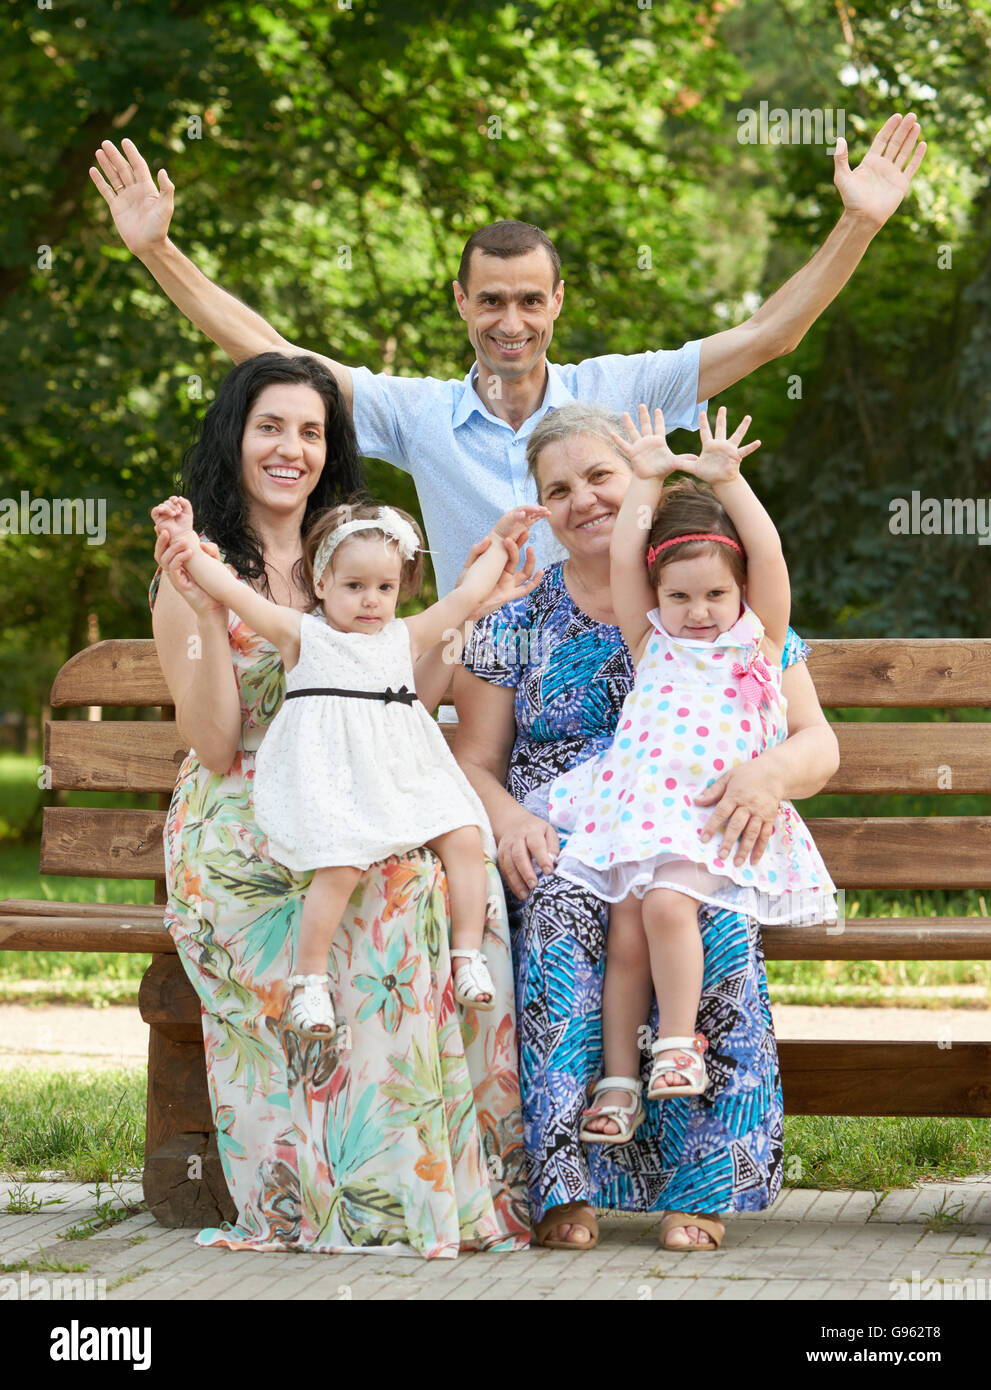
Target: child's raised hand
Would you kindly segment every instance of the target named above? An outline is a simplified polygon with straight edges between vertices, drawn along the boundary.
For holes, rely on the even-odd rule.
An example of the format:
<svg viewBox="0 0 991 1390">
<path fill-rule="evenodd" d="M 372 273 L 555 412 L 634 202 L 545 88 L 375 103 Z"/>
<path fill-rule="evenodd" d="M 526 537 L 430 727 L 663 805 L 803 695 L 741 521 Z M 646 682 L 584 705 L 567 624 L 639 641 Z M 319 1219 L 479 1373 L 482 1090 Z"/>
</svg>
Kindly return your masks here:
<svg viewBox="0 0 991 1390">
<path fill-rule="evenodd" d="M 549 510 L 544 506 L 526 504 L 507 511 L 495 524 L 492 529 L 492 534 L 504 540 L 513 540 L 519 548 L 529 536 L 530 527 L 537 521 L 550 515 Z"/>
<path fill-rule="evenodd" d="M 642 403 L 639 407 L 639 429 L 628 412 L 624 412 L 622 418 L 629 437 L 625 439 L 610 430 L 610 435 L 615 445 L 626 458 L 637 476 L 646 479 L 667 477 L 670 473 L 684 469 L 690 470 L 697 457 L 693 454 L 675 455 L 667 444 L 663 414 L 659 408 L 654 411 L 654 421 L 652 426 L 648 407 Z"/>
<path fill-rule="evenodd" d="M 158 533 L 166 532 L 173 541 L 188 533 L 195 534 L 193 523 L 193 511 L 188 499 L 174 495 L 164 502 L 159 504 L 150 511 Z"/>
<path fill-rule="evenodd" d="M 527 547 L 523 567 L 517 568 L 522 550 L 512 538 L 507 537 L 503 540 L 507 551 L 506 565 L 490 593 L 469 616 L 469 621 L 476 622 L 507 603 L 526 596 L 536 588 L 544 574 L 543 570 L 534 573 L 535 557 L 532 549 Z M 492 543 L 491 538 L 487 536 L 471 547 L 464 567 L 455 587 L 460 585 L 472 564 L 489 549 Z"/>
<path fill-rule="evenodd" d="M 751 416 L 745 416 L 733 434 L 727 437 L 726 428 L 726 407 L 718 407 L 715 435 L 711 432 L 706 413 L 700 412 L 699 429 L 702 445 L 702 450 L 696 463 L 687 468 L 693 475 L 711 484 L 731 481 L 739 476 L 741 460 L 760 447 L 761 441 L 757 440 L 743 446 L 741 442 L 751 422 Z"/>
</svg>

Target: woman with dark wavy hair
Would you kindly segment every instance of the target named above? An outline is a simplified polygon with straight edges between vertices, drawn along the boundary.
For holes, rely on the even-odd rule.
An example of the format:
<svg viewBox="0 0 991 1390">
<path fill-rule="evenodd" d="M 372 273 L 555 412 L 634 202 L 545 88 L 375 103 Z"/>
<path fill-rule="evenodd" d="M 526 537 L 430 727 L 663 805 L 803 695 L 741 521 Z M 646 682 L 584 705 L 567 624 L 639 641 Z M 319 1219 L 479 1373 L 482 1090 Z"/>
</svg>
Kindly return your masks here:
<svg viewBox="0 0 991 1390">
<path fill-rule="evenodd" d="M 217 399 L 204 416 L 198 438 L 184 456 L 181 491 L 192 503 L 198 529 L 211 537 L 243 578 L 264 581 L 262 591 L 271 598 L 261 545 L 248 524 L 249 499 L 241 487 L 243 428 L 261 391 L 276 384 L 309 386 L 323 402 L 324 454 L 330 465 L 323 467 L 307 495 L 300 530 L 305 536 L 316 513 L 336 505 L 362 488 L 363 472 L 349 410 L 344 405 L 337 382 L 315 358 L 305 356 L 289 357 L 271 351 L 246 360 L 228 373 Z"/>
<path fill-rule="evenodd" d="M 199 1233 L 198 1243 L 236 1249 L 341 1252 L 395 1245 L 429 1256 L 454 1256 L 461 1249 L 515 1249 L 528 1243 L 508 929 L 497 867 L 489 861 L 486 892 L 501 905 L 486 934 L 485 950 L 503 1007 L 477 1016 L 477 1029 L 463 1041 L 453 996 L 443 873 L 435 856 L 424 849 L 375 863 L 360 880 L 334 938 L 328 965 L 338 1012 L 351 1023 L 338 1055 L 331 1039 L 303 1039 L 288 1026 L 288 978 L 295 972 L 301 911 L 310 878 L 275 863 L 253 813 L 255 755 L 285 695 L 285 673 L 277 649 L 198 587 L 176 557 L 178 546 L 163 523 L 154 552 L 161 566 L 150 589 L 156 647 L 189 753 L 179 772 L 165 830 L 168 901 L 164 919 L 201 1003 L 209 1086 L 220 1157 L 237 1213 L 234 1223 Z M 313 359 L 269 353 L 242 363 L 224 381 L 185 462 L 184 483 L 207 547 L 242 581 L 281 605 L 307 612 L 315 603 L 302 570 L 303 537 L 319 511 L 353 494 L 362 477 L 352 425 L 333 378 Z M 416 686 L 424 701 L 435 704 L 450 673 L 438 659 Z M 521 591 L 521 579 L 506 577 L 492 603 Z"/>
</svg>

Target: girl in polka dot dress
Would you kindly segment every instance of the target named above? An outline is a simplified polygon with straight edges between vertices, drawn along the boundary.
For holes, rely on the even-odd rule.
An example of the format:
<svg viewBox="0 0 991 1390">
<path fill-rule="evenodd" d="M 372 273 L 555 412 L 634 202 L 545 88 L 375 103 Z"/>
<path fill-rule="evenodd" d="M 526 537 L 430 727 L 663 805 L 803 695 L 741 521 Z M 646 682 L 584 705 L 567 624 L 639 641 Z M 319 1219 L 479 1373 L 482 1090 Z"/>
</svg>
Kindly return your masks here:
<svg viewBox="0 0 991 1390">
<path fill-rule="evenodd" d="M 701 455 L 673 455 L 665 440 L 663 416 L 640 407 L 640 430 L 624 415 L 631 442 L 612 436 L 635 474 L 616 521 L 611 540 L 611 588 L 617 620 L 636 665 L 636 682 L 625 702 L 611 749 L 550 783 L 542 809 L 567 837 L 554 871 L 614 905 L 611 909 L 603 999 L 604 1076 L 583 1119 L 581 1137 L 588 1142 L 627 1142 L 643 1118 L 638 1043 L 654 989 L 660 1025 L 647 1094 L 653 1098 L 701 1094 L 708 1083 L 703 1058 L 706 1040 L 695 1031 L 704 967 L 698 915 L 699 903 L 743 913 L 763 923 L 808 923 L 835 920 L 834 885 L 805 825 L 790 803 L 781 802 L 760 862 L 720 858 L 721 836 L 702 838 L 711 809 L 695 804 L 694 798 L 731 768 L 787 738 L 786 705 L 781 693 L 781 659 L 790 617 L 789 577 L 774 524 L 740 473 L 740 463 L 761 441 L 741 445 L 750 417 L 727 439 L 725 409 L 720 408 L 714 437 L 704 414 L 700 415 Z M 689 479 L 663 486 L 673 471 L 691 472 L 700 482 Z"/>
</svg>

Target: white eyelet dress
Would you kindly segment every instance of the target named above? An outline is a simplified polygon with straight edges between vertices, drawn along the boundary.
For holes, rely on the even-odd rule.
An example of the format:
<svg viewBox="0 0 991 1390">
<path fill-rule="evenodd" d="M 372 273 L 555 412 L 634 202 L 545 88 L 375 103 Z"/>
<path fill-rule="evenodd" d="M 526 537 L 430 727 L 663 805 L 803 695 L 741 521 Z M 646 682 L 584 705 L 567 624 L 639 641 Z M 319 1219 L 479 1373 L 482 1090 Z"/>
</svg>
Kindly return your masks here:
<svg viewBox="0 0 991 1390">
<path fill-rule="evenodd" d="M 319 616 L 305 614 L 301 621 L 299 662 L 286 677 L 286 696 L 257 753 L 254 788 L 255 814 L 274 860 L 297 872 L 346 864 L 366 869 L 373 863 L 420 847 L 442 833 L 470 824 L 479 827 L 486 852 L 495 858 L 495 843 L 483 805 L 453 758 L 439 726 L 419 700 L 360 698 L 336 694 L 290 695 L 296 691 L 332 688 L 369 694 L 415 690 L 407 624 L 395 618 L 376 634 L 339 632 Z"/>
</svg>

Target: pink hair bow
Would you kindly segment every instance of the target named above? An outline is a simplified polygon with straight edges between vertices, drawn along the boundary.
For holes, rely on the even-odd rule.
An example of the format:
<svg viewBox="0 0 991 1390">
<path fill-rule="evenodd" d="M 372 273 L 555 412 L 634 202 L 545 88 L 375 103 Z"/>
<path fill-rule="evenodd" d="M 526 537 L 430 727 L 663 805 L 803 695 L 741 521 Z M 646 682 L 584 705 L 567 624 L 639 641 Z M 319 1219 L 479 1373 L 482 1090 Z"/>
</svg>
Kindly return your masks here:
<svg viewBox="0 0 991 1390">
<path fill-rule="evenodd" d="M 739 678 L 741 694 L 747 705 L 756 710 L 763 704 L 771 702 L 772 688 L 772 673 L 766 661 L 759 651 L 755 651 L 747 669 L 738 662 L 733 665 L 733 676 Z"/>
</svg>

